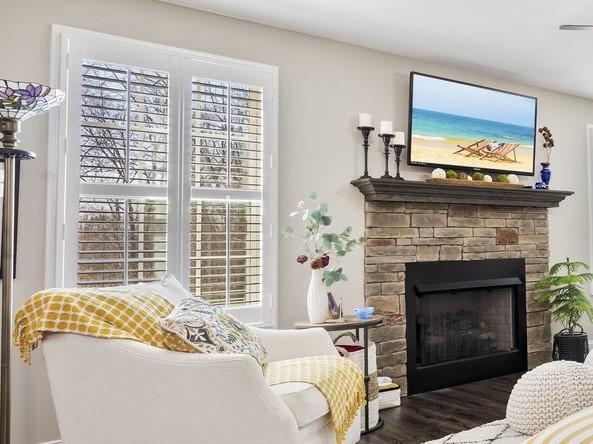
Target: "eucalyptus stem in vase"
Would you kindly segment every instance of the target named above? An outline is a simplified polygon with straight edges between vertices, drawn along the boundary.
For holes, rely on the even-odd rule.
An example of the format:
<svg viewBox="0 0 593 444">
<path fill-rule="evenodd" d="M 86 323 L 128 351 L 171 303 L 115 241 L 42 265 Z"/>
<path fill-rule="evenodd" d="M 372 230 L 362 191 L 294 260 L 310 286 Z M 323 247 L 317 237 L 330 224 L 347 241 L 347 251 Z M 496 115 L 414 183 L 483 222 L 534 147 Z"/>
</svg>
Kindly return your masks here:
<svg viewBox="0 0 593 444">
<path fill-rule="evenodd" d="M 296 210 L 289 213 L 291 218 L 299 218 L 302 222 L 305 229 L 302 235 L 297 235 L 292 227 L 287 227 L 281 232 L 282 237 L 295 240 L 301 244 L 302 252 L 295 260 L 301 264 L 308 264 L 312 270 L 307 297 L 307 307 L 308 315 L 310 323 L 321 323 L 327 321 L 328 302 L 327 289 L 338 282 L 348 280 L 339 263 L 339 259 L 367 241 L 364 237 L 352 238 L 352 227 L 348 226 L 340 232 L 331 232 L 329 227 L 332 223 L 332 217 L 328 214 L 329 206 L 325 203 L 317 203 L 317 194 L 313 191 L 309 196 L 309 202 L 299 201 Z"/>
</svg>

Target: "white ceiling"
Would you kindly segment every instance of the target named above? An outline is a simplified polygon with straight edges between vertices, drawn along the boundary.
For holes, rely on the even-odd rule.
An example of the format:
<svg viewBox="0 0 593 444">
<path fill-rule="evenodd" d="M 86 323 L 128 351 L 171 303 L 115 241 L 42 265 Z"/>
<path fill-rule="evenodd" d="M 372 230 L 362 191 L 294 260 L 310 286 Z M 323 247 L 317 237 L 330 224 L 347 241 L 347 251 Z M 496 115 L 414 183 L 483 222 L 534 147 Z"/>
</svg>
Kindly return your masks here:
<svg viewBox="0 0 593 444">
<path fill-rule="evenodd" d="M 163 0 L 173 3 L 295 31 L 482 73 L 495 77 L 532 84 L 593 99 L 593 31 L 559 31 L 560 24 L 593 23 L 593 2 L 589 0 Z"/>
</svg>

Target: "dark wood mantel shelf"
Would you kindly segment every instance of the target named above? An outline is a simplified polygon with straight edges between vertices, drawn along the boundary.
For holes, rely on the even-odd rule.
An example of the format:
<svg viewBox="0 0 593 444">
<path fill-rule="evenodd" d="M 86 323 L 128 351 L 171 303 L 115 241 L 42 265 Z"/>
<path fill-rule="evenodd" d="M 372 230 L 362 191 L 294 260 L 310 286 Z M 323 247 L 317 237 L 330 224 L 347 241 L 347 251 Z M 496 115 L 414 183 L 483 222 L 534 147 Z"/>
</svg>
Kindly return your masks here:
<svg viewBox="0 0 593 444">
<path fill-rule="evenodd" d="M 509 206 L 543 207 L 547 208 L 559 206 L 560 202 L 575 192 L 570 191 L 505 188 L 474 187 L 461 185 L 437 184 L 424 181 L 402 181 L 389 178 L 364 178 L 354 180 L 350 183 L 355 186 L 365 195 L 366 201 L 377 202 L 426 202 Z"/>
</svg>

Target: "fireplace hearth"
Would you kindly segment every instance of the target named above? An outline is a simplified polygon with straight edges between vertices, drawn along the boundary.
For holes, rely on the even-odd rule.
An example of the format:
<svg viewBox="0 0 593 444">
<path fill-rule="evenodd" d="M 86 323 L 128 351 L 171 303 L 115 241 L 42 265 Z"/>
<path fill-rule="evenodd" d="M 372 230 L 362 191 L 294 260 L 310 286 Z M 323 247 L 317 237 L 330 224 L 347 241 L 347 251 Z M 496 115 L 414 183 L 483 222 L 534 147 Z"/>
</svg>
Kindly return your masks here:
<svg viewBox="0 0 593 444">
<path fill-rule="evenodd" d="M 406 279 L 405 292 L 407 312 L 407 361 L 408 393 L 412 394 L 477 380 L 527 370 L 526 318 L 525 301 L 525 259 L 496 259 L 492 260 L 421 262 L 405 264 Z"/>
</svg>

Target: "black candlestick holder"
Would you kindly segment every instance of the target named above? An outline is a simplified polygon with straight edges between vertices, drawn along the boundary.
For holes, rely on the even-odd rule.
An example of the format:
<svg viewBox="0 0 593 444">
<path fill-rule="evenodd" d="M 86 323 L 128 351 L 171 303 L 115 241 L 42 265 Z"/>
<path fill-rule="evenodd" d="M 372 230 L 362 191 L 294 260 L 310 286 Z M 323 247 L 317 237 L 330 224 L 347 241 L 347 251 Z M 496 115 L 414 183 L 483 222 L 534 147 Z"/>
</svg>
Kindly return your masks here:
<svg viewBox="0 0 593 444">
<path fill-rule="evenodd" d="M 363 138 L 364 162 L 364 174 L 359 178 L 366 178 L 370 177 L 368 173 L 368 157 L 369 139 L 370 133 L 376 128 L 367 126 L 359 126 L 357 129 L 361 131 Z"/>
<path fill-rule="evenodd" d="M 383 141 L 384 145 L 385 167 L 385 174 L 380 177 L 385 178 L 389 178 L 393 177 L 389 174 L 389 148 L 391 139 L 396 135 L 393 134 L 379 134 L 379 136 Z"/>
<path fill-rule="evenodd" d="M 400 176 L 400 168 L 401 156 L 402 152 L 405 148 L 405 145 L 395 144 L 394 145 L 390 145 L 394 148 L 395 154 L 396 170 L 396 174 L 395 179 L 398 180 L 405 180 L 404 178 Z"/>
</svg>

